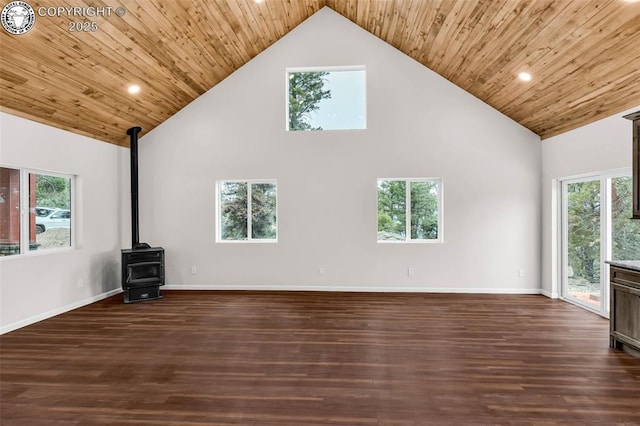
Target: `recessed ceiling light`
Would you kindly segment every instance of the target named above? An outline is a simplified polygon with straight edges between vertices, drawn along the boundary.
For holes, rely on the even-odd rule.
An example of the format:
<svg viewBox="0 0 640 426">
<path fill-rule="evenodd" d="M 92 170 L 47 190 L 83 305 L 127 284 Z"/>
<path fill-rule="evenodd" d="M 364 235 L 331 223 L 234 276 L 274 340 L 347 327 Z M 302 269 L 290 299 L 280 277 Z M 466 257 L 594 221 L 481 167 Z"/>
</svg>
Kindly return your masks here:
<svg viewBox="0 0 640 426">
<path fill-rule="evenodd" d="M 531 74 L 530 74 L 526 72 L 521 72 L 518 74 L 518 78 L 523 81 L 530 81 L 532 78 Z"/>
<path fill-rule="evenodd" d="M 128 88 L 128 92 L 131 94 L 135 94 L 139 92 L 140 92 L 140 86 L 136 85 L 130 85 Z"/>
</svg>

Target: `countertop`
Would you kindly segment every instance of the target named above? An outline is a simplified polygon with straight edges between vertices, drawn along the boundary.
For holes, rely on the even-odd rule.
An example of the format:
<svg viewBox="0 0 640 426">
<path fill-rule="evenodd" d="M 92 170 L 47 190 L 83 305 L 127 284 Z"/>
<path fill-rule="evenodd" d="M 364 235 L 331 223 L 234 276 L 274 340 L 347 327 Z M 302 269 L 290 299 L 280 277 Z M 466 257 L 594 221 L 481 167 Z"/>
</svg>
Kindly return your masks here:
<svg viewBox="0 0 640 426">
<path fill-rule="evenodd" d="M 604 262 L 607 263 L 611 265 L 616 267 L 628 269 L 640 272 L 640 260 L 621 260 L 619 261 L 608 261 Z"/>
</svg>

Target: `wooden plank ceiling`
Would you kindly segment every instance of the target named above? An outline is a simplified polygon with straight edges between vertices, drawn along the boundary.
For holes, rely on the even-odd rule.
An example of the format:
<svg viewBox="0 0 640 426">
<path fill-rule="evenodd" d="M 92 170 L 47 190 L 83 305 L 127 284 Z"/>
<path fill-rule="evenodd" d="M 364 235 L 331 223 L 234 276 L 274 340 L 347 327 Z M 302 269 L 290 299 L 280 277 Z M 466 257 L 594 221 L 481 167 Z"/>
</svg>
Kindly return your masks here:
<svg viewBox="0 0 640 426">
<path fill-rule="evenodd" d="M 129 144 L 124 131 L 135 123 L 148 132 L 201 95 L 324 6 L 329 7 L 541 136 L 547 138 L 640 104 L 640 2 L 613 0 L 266 0 L 258 4 L 252 0 L 122 0 L 118 2 L 87 0 L 60 0 L 54 6 L 83 7 L 112 7 L 111 17 L 86 18 L 99 24 L 96 32 L 70 32 L 68 16 L 37 16 L 34 28 L 24 35 L 11 35 L 1 29 L 1 109 L 9 113 L 119 145 Z M 132 97 L 125 89 L 131 83 L 141 84 L 142 92 Z M 531 72 L 534 80 L 525 84 L 515 77 L 521 71 Z M 52 6 L 52 2 L 27 1 L 35 9 Z M 126 7 L 124 17 L 115 16 L 115 7 Z"/>
</svg>

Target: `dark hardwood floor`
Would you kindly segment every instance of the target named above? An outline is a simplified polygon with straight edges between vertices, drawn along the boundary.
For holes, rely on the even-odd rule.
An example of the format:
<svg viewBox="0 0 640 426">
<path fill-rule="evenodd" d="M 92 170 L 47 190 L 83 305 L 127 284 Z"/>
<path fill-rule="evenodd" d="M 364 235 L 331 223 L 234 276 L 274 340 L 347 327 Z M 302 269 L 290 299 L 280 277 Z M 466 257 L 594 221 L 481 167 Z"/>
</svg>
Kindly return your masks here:
<svg viewBox="0 0 640 426">
<path fill-rule="evenodd" d="M 498 295 L 276 292 L 224 292 L 164 291 L 164 300 L 124 305 L 120 295 L 0 336 L 1 425 L 297 425 L 554 425 L 559 424 L 640 425 L 640 359 L 608 348 L 608 321 L 564 302 L 540 296 Z"/>
</svg>

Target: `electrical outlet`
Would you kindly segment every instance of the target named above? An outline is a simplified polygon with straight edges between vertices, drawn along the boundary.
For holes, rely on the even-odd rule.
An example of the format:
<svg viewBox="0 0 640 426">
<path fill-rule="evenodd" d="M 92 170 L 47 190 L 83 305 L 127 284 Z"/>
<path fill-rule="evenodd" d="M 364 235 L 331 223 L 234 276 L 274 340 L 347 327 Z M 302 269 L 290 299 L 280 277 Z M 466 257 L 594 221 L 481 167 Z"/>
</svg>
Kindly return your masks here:
<svg viewBox="0 0 640 426">
<path fill-rule="evenodd" d="M 409 267 L 407 270 L 407 275 L 411 277 L 415 276 L 415 269 L 413 267 Z"/>
<path fill-rule="evenodd" d="M 196 266 L 192 266 L 191 269 L 191 273 L 192 275 L 196 275 L 197 269 L 196 271 Z"/>
<path fill-rule="evenodd" d="M 522 268 L 521 267 L 518 271 L 518 276 L 520 277 L 524 277 L 525 275 L 525 270 Z"/>
<path fill-rule="evenodd" d="M 324 267 L 318 267 L 318 274 L 322 276 L 324 276 L 326 272 Z"/>
</svg>

